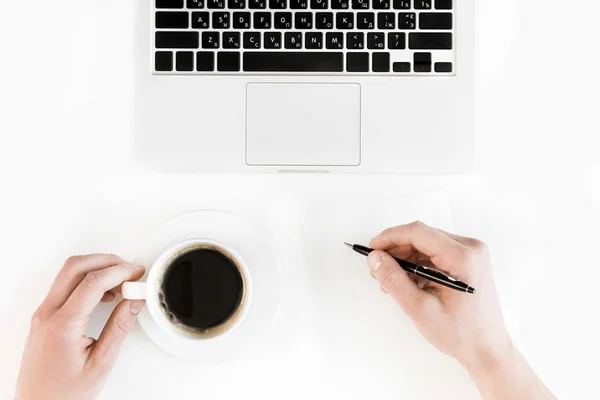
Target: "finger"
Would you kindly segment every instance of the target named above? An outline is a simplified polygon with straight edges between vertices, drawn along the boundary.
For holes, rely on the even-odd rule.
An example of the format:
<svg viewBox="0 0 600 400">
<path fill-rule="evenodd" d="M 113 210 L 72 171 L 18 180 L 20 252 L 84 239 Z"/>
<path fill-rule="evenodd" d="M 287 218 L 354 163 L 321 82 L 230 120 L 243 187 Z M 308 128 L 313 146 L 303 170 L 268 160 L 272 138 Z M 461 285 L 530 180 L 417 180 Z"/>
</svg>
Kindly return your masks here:
<svg viewBox="0 0 600 400">
<path fill-rule="evenodd" d="M 105 292 L 101 300 L 101 302 L 107 303 L 113 301 L 115 297 L 115 295 L 112 291 L 108 291 L 106 292 Z"/>
<path fill-rule="evenodd" d="M 125 262 L 120 257 L 110 254 L 90 254 L 92 255 L 74 256 L 68 258 L 59 272 L 42 306 L 54 311 L 62 307 L 74 290 L 84 278 L 87 273 L 91 271 L 105 268 Z"/>
<path fill-rule="evenodd" d="M 144 301 L 140 300 L 122 300 L 113 311 L 102 331 L 92 350 L 88 359 L 92 368 L 99 368 L 105 371 L 110 371 L 115 362 L 122 344 L 130 329 L 134 324 L 138 314 L 144 305 Z"/>
<path fill-rule="evenodd" d="M 454 240 L 466 246 L 470 246 L 477 240 L 475 239 L 458 235 L 452 233 L 444 230 L 443 229 L 435 228 L 436 229 Z"/>
<path fill-rule="evenodd" d="M 68 318 L 82 318 L 85 322 L 89 316 L 101 300 L 105 292 L 114 288 L 126 281 L 133 281 L 142 277 L 144 273 L 144 268 L 137 265 L 127 263 L 123 263 L 100 270 L 89 272 L 73 292 L 60 311 Z"/>
<path fill-rule="evenodd" d="M 396 300 L 408 315 L 413 319 L 419 312 L 425 303 L 431 295 L 418 287 L 409 277 L 393 258 L 386 253 L 381 251 L 374 251 L 368 257 L 368 263 L 380 284 L 381 290 L 389 295 Z"/>
</svg>

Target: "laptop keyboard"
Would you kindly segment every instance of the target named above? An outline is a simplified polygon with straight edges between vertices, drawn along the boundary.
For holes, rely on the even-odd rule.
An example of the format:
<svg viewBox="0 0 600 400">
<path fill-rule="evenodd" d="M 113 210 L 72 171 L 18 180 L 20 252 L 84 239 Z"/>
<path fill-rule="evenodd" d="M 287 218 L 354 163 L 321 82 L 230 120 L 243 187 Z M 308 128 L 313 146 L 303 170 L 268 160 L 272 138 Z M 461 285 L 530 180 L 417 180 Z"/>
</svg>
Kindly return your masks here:
<svg viewBox="0 0 600 400">
<path fill-rule="evenodd" d="M 453 0 L 154 0 L 155 4 L 153 18 L 153 38 L 154 46 L 153 71 L 158 74 L 257 74 L 274 75 L 278 74 L 341 75 L 451 75 L 455 72 L 454 63 L 454 17 Z"/>
</svg>

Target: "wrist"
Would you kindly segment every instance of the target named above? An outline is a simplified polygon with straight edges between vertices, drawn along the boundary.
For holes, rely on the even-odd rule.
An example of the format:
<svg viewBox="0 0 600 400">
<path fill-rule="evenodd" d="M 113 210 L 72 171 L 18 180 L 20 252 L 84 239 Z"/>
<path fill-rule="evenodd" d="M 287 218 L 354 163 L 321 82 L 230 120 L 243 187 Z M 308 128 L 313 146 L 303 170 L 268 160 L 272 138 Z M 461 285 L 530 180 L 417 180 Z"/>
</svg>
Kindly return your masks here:
<svg viewBox="0 0 600 400">
<path fill-rule="evenodd" d="M 519 354 L 511 339 L 507 337 L 505 340 L 494 346 L 486 346 L 476 351 L 474 355 L 464 362 L 461 362 L 472 377 L 479 376 L 483 374 L 487 375 L 510 367 L 518 356 Z"/>
</svg>

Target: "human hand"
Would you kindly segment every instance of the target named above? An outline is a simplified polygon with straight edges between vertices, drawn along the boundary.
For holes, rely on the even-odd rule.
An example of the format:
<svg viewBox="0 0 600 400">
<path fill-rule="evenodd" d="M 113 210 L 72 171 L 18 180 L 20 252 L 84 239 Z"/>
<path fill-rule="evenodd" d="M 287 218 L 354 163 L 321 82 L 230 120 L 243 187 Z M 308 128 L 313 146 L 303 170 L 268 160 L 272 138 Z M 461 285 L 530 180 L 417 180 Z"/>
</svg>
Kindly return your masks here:
<svg viewBox="0 0 600 400">
<path fill-rule="evenodd" d="M 16 400 L 74 400 L 93 399 L 98 395 L 115 362 L 122 343 L 143 305 L 143 301 L 123 300 L 115 307 L 98 340 L 85 336 L 85 329 L 92 312 L 99 303 L 112 301 L 115 296 L 113 290 L 118 290 L 124 281 L 140 280 L 144 273 L 144 267 L 131 264 L 114 255 L 96 254 L 92 255 L 70 257 L 64 264 L 44 301 L 33 316 L 29 335 L 25 348 L 17 385 Z"/>
</svg>

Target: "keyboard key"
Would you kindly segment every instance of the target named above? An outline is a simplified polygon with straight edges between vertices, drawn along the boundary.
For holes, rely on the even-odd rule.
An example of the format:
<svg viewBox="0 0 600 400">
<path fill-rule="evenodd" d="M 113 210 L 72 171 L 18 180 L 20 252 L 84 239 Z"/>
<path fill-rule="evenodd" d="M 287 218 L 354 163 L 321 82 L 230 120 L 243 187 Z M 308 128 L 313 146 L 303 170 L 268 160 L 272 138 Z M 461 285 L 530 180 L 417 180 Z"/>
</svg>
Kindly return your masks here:
<svg viewBox="0 0 600 400">
<path fill-rule="evenodd" d="M 406 42 L 405 33 L 389 33 L 388 36 L 388 49 L 405 49 L 406 47 Z"/>
<path fill-rule="evenodd" d="M 287 0 L 269 0 L 269 8 L 274 9 L 286 9 L 287 7 Z"/>
<path fill-rule="evenodd" d="M 248 7 L 251 9 L 266 9 L 267 5 L 266 0 L 248 0 Z"/>
<path fill-rule="evenodd" d="M 156 8 L 160 9 L 167 8 L 183 8 L 184 4 L 183 5 L 184 1 L 182 0 L 156 0 L 155 3 Z"/>
<path fill-rule="evenodd" d="M 453 7 L 453 1 L 451 0 L 435 0 L 435 7 L 436 9 L 445 10 L 451 10 Z"/>
<path fill-rule="evenodd" d="M 185 72 L 189 71 L 193 71 L 193 65 L 194 53 L 190 51 L 191 52 L 176 52 L 176 70 L 179 71 Z"/>
<path fill-rule="evenodd" d="M 382 33 L 368 33 L 367 36 L 367 48 L 370 49 L 384 49 L 384 34 Z"/>
<path fill-rule="evenodd" d="M 155 17 L 155 24 L 156 28 L 160 29 L 165 28 L 180 28 L 184 29 L 188 28 L 189 24 L 189 17 L 188 12 L 156 12 Z"/>
<path fill-rule="evenodd" d="M 214 29 L 228 29 L 230 26 L 230 13 L 228 12 L 213 12 L 212 15 L 212 25 Z"/>
<path fill-rule="evenodd" d="M 200 9 L 204 8 L 204 0 L 187 0 L 187 8 L 190 9 Z"/>
<path fill-rule="evenodd" d="M 274 20 L 274 25 L 276 29 L 291 29 L 292 25 L 292 13 L 288 12 L 276 12 L 274 17 L 275 21 Z"/>
<path fill-rule="evenodd" d="M 329 49 L 342 49 L 343 47 L 343 34 L 338 32 L 334 33 L 330 32 L 326 34 L 326 48 Z"/>
<path fill-rule="evenodd" d="M 339 29 L 353 29 L 354 27 L 354 13 L 340 12 L 336 14 L 336 28 Z"/>
<path fill-rule="evenodd" d="M 417 9 L 431 9 L 432 7 L 431 2 L 432 4 L 432 0 L 413 0 L 415 1 L 414 8 Z"/>
<path fill-rule="evenodd" d="M 223 32 L 222 37 L 222 47 L 226 49 L 235 49 L 240 48 L 240 33 L 238 32 Z"/>
<path fill-rule="evenodd" d="M 419 18 L 419 29 L 442 29 L 451 30 L 453 26 L 452 15 L 451 13 L 420 13 Z"/>
<path fill-rule="evenodd" d="M 347 35 L 347 43 L 346 45 L 348 49 L 363 49 L 364 47 L 364 33 L 360 32 L 361 33 L 348 32 Z"/>
<path fill-rule="evenodd" d="M 217 32 L 203 32 L 202 35 L 202 48 L 207 49 L 214 49 L 219 48 L 219 33 Z"/>
<path fill-rule="evenodd" d="M 319 29 L 333 29 L 333 13 L 329 12 L 317 12 L 316 15 L 316 28 Z"/>
<path fill-rule="evenodd" d="M 372 68 L 373 72 L 390 72 L 390 54 L 386 52 L 378 52 L 372 54 Z"/>
<path fill-rule="evenodd" d="M 432 57 L 431 53 L 420 53 L 416 52 L 418 53 L 414 53 L 414 72 L 420 72 L 418 73 L 427 72 L 431 72 L 432 66 Z"/>
<path fill-rule="evenodd" d="M 378 29 L 394 29 L 395 27 L 395 14 L 393 13 L 382 12 L 378 14 Z"/>
<path fill-rule="evenodd" d="M 314 9 L 327 9 L 328 7 L 328 0 L 311 0 L 311 8 Z"/>
<path fill-rule="evenodd" d="M 254 15 L 254 28 L 257 29 L 270 29 L 271 27 L 271 13 L 269 12 L 255 12 Z"/>
<path fill-rule="evenodd" d="M 196 71 L 214 71 L 214 52 L 197 52 L 196 57 Z"/>
<path fill-rule="evenodd" d="M 425 50 L 444 49 L 452 49 L 452 33 L 418 33 L 409 33 L 409 49 L 421 49 Z"/>
<path fill-rule="evenodd" d="M 266 71 L 273 72 L 343 72 L 343 52 L 309 52 L 305 51 L 299 52 L 262 52 L 244 52 L 243 56 L 244 60 L 243 67 L 246 72 Z"/>
<path fill-rule="evenodd" d="M 331 8 L 334 9 L 348 9 L 349 7 L 349 0 L 331 0 Z"/>
<path fill-rule="evenodd" d="M 393 71 L 396 72 L 404 72 L 406 73 L 411 72 L 411 66 L 410 62 L 394 62 L 393 65 Z"/>
<path fill-rule="evenodd" d="M 198 32 L 191 31 L 187 31 L 169 32 L 162 31 L 158 32 L 155 32 L 155 48 L 163 48 L 182 49 L 191 48 L 198 48 L 199 44 L 199 36 Z"/>
<path fill-rule="evenodd" d="M 375 18 L 374 13 L 368 12 L 370 13 L 360 12 L 358 13 L 357 14 L 357 28 L 360 30 L 374 29 L 375 25 Z"/>
<path fill-rule="evenodd" d="M 389 9 L 390 7 L 390 0 L 373 0 L 373 9 Z"/>
<path fill-rule="evenodd" d="M 217 55 L 217 70 L 224 72 L 235 72 L 240 71 L 240 52 L 219 52 Z"/>
<path fill-rule="evenodd" d="M 393 5 L 394 9 L 410 9 L 411 7 L 411 0 L 393 0 Z"/>
<path fill-rule="evenodd" d="M 155 53 L 155 70 L 161 72 L 168 71 L 172 71 L 173 67 L 173 53 L 166 51 L 159 51 Z"/>
<path fill-rule="evenodd" d="M 193 12 L 192 15 L 192 28 L 197 29 L 208 29 L 210 25 L 210 19 L 209 12 Z"/>
<path fill-rule="evenodd" d="M 323 45 L 323 34 L 320 32 L 307 32 L 305 35 L 305 48 L 308 49 L 322 49 Z"/>
<path fill-rule="evenodd" d="M 243 9 L 246 7 L 245 2 L 245 0 L 228 0 L 228 8 L 231 9 Z"/>
<path fill-rule="evenodd" d="M 264 48 L 267 49 L 278 49 L 282 48 L 282 38 L 281 40 L 282 35 L 281 32 L 265 32 L 264 37 Z"/>
<path fill-rule="evenodd" d="M 250 12 L 234 12 L 233 15 L 233 28 L 236 29 L 249 29 L 251 25 L 250 22 Z"/>
<path fill-rule="evenodd" d="M 369 0 L 352 0 L 352 8 L 355 9 L 369 9 Z"/>
<path fill-rule="evenodd" d="M 244 32 L 243 37 L 243 45 L 244 49 L 260 49 L 261 45 L 261 37 L 260 32 Z"/>
<path fill-rule="evenodd" d="M 207 0 L 207 8 L 212 9 L 224 9 L 225 7 L 225 0 Z"/>
<path fill-rule="evenodd" d="M 346 55 L 346 68 L 347 72 L 369 72 L 369 53 L 364 53 L 348 52 Z"/>
<path fill-rule="evenodd" d="M 416 28 L 416 13 L 399 13 L 398 16 L 398 29 L 402 30 L 411 29 L 411 30 Z"/>
<path fill-rule="evenodd" d="M 453 64 L 450 62 L 436 62 L 434 65 L 434 69 L 436 73 L 452 73 L 453 71 Z"/>
<path fill-rule="evenodd" d="M 308 7 L 308 0 L 290 0 L 290 9 L 307 9 Z"/>
<path fill-rule="evenodd" d="M 295 28 L 298 29 L 312 29 L 313 25 L 312 20 L 313 14 L 310 12 L 298 12 L 296 13 L 295 14 Z"/>
<path fill-rule="evenodd" d="M 298 32 L 286 32 L 285 35 L 285 48 L 288 49 L 301 49 L 302 47 L 302 33 Z"/>
</svg>

